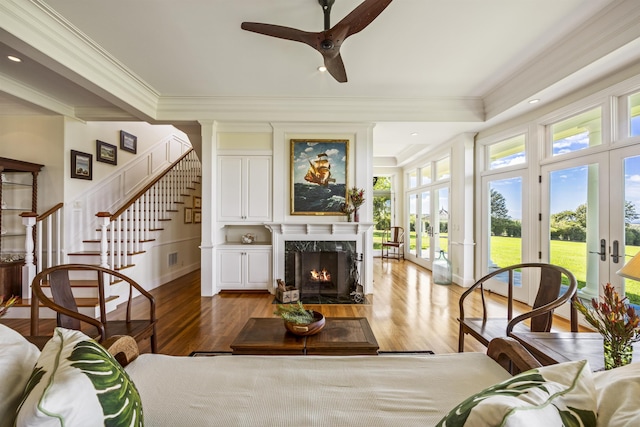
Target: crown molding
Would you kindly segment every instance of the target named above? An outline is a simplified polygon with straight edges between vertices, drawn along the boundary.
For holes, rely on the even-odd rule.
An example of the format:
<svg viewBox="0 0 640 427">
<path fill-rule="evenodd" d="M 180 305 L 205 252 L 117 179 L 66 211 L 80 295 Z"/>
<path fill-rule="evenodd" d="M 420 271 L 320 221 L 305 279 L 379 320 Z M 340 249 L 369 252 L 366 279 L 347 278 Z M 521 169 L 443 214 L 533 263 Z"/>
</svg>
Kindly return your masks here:
<svg viewBox="0 0 640 427">
<path fill-rule="evenodd" d="M 75 117 L 75 112 L 73 106 L 69 106 L 26 85 L 10 77 L 0 74 L 0 86 L 3 92 L 42 108 L 57 114 L 71 117 Z"/>
<path fill-rule="evenodd" d="M 159 94 L 130 70 L 41 0 L 0 0 L 0 27 L 29 48 L 29 55 L 35 60 L 93 93 L 136 116 L 142 119 L 151 119 L 155 117 Z"/>
<path fill-rule="evenodd" d="M 454 98 L 439 97 L 418 99 L 392 98 L 323 98 L 319 99 L 303 98 L 237 97 L 161 97 L 159 101 L 158 120 L 184 120 L 213 118 L 224 121 L 310 121 L 331 122 L 414 121 L 481 122 L 485 119 L 483 99 L 466 97 Z"/>
<path fill-rule="evenodd" d="M 515 72 L 510 79 L 504 81 L 484 97 L 487 116 L 487 120 L 495 117 L 512 107 L 534 96 L 539 92 L 566 78 L 630 43 L 640 38 L 640 2 L 636 0 L 615 0 L 578 29 L 565 37 L 561 43 L 552 46 Z"/>
</svg>

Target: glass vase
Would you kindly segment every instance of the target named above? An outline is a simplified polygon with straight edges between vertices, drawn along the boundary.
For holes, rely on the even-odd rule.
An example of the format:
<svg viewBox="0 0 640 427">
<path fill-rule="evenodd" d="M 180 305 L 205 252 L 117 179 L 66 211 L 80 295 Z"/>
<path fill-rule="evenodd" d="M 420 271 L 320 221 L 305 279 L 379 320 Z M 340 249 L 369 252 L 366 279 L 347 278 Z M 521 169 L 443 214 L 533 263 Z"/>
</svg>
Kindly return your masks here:
<svg viewBox="0 0 640 427">
<path fill-rule="evenodd" d="M 355 222 L 359 222 L 359 214 L 358 209 L 355 209 L 354 212 L 354 220 Z"/>
<path fill-rule="evenodd" d="M 603 342 L 604 354 L 604 360 L 605 370 L 609 370 L 618 367 L 631 363 L 633 354 L 633 347 L 630 343 L 617 342 L 609 340 L 605 338 Z"/>
</svg>

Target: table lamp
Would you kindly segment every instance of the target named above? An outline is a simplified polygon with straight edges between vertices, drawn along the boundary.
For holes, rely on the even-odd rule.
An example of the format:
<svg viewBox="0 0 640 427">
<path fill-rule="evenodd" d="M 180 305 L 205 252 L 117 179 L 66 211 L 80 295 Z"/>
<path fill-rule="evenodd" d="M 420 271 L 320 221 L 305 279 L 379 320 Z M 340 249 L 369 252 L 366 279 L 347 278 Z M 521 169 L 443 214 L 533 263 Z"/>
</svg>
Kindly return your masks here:
<svg viewBox="0 0 640 427">
<path fill-rule="evenodd" d="M 640 280 L 640 252 L 639 252 L 616 273 L 622 277 L 634 280 Z"/>
</svg>

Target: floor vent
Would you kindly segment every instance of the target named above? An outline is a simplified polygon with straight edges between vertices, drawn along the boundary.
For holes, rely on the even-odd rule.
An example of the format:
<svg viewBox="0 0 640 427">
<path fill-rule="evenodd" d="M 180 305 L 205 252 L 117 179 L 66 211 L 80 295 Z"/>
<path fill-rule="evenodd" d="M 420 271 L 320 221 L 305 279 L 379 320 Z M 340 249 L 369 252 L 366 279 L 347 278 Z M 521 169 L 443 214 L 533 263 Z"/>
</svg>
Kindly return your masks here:
<svg viewBox="0 0 640 427">
<path fill-rule="evenodd" d="M 172 253 L 169 253 L 168 256 L 168 265 L 171 266 L 176 265 L 178 262 L 178 253 L 176 252 Z"/>
</svg>

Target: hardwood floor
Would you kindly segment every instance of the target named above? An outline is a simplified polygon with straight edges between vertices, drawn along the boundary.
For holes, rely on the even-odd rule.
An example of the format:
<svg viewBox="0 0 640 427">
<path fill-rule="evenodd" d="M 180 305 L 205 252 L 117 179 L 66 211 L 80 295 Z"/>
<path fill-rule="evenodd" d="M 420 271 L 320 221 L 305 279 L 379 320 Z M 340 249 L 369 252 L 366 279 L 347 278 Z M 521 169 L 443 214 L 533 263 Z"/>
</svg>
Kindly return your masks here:
<svg viewBox="0 0 640 427">
<path fill-rule="evenodd" d="M 431 272 L 408 261 L 385 260 L 374 258 L 374 294 L 367 296 L 369 304 L 355 305 L 309 305 L 308 307 L 321 312 L 327 317 L 367 317 L 381 350 L 431 350 L 437 353 L 457 352 L 458 328 L 458 299 L 465 289 L 456 285 L 436 285 L 431 283 Z M 198 270 L 151 291 L 156 298 L 158 323 L 157 331 L 159 352 L 172 355 L 187 355 L 194 351 L 230 351 L 230 345 L 249 317 L 274 317 L 274 298 L 271 294 L 225 293 L 210 297 L 200 297 L 200 271 Z M 2 319 L 2 323 L 14 328 L 25 335 L 29 333 L 29 321 L 18 319 Z M 485 352 L 486 348 L 467 335 L 465 350 Z M 492 294 L 490 312 L 502 309 L 503 298 Z M 41 323 L 41 334 L 50 335 L 54 325 L 53 319 Z M 562 319 L 555 319 L 553 329 L 568 330 L 567 322 Z M 136 299 L 135 311 L 148 309 L 141 299 Z M 141 352 L 150 352 L 148 340 L 141 344 Z M 111 314 L 119 319 L 125 315 L 120 308 Z M 479 308 L 478 299 L 472 302 L 471 314 Z M 518 312 L 526 306 L 519 305 L 514 309 Z"/>
</svg>

